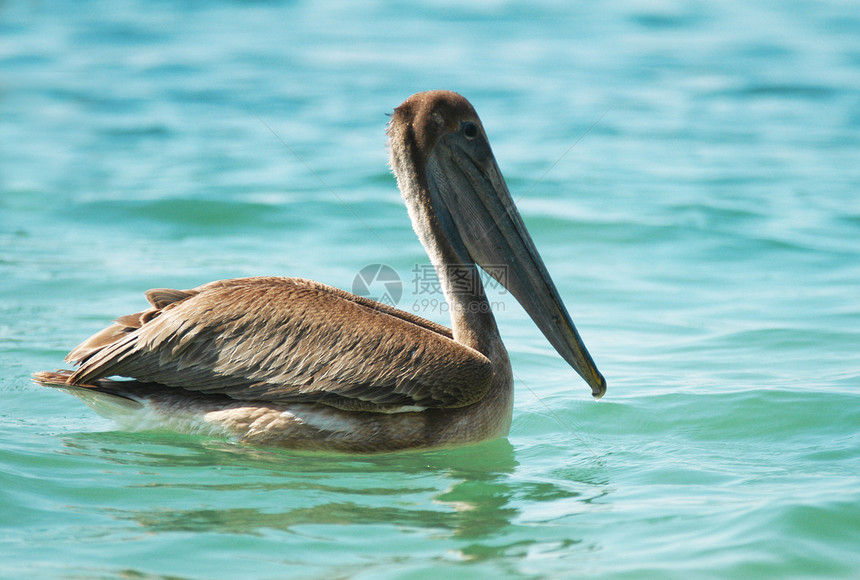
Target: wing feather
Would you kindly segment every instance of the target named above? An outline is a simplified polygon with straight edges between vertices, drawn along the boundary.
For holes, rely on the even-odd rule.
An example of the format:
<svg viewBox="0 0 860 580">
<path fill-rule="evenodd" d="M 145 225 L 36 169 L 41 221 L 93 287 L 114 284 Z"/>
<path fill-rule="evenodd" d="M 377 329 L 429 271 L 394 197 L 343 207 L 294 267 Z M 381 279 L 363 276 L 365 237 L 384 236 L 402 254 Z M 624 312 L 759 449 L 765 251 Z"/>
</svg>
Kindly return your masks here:
<svg viewBox="0 0 860 580">
<path fill-rule="evenodd" d="M 484 397 L 492 381 L 492 365 L 484 355 L 453 340 L 449 329 L 427 320 L 323 284 L 302 279 L 273 277 L 226 280 L 187 290 L 156 289 L 146 293 L 154 307 L 140 314 L 118 318 L 114 325 L 79 346 L 66 358 L 81 365 L 69 381 L 75 385 L 110 376 L 122 376 L 191 390 L 224 394 L 236 399 L 281 402 L 318 402 L 350 410 L 384 410 L 393 406 L 456 407 L 471 404 Z"/>
</svg>

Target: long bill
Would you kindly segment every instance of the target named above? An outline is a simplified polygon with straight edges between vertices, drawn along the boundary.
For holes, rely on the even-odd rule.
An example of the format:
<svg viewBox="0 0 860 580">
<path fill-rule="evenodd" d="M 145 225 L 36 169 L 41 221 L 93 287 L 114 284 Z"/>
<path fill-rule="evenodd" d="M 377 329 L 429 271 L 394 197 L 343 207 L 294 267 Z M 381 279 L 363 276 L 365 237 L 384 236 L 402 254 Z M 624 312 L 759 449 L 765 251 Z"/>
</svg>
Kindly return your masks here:
<svg viewBox="0 0 860 580">
<path fill-rule="evenodd" d="M 441 203 L 442 222 L 457 231 L 460 251 L 469 254 L 462 259 L 471 259 L 513 294 L 559 354 L 589 385 L 595 398 L 601 398 L 606 390 L 606 383 L 585 346 L 518 212 L 486 139 L 466 139 L 461 132 L 444 135 L 433 149 L 427 162 L 428 186 L 435 203 Z"/>
</svg>

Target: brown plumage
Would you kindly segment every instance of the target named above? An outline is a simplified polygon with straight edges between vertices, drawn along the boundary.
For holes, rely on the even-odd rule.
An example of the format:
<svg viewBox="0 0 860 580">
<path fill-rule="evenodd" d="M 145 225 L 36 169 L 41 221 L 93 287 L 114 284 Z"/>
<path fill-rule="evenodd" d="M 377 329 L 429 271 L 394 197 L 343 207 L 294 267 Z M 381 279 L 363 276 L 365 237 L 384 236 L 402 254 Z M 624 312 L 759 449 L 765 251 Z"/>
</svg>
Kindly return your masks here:
<svg viewBox="0 0 860 580">
<path fill-rule="evenodd" d="M 478 118 L 468 101 L 453 92 L 435 91 L 414 95 L 396 110 L 389 127 L 392 166 L 417 233 L 438 273 L 452 316 L 452 330 L 398 309 L 316 282 L 296 278 L 262 277 L 217 281 L 189 290 L 157 289 L 146 292 L 151 308 L 121 318 L 74 349 L 65 359 L 79 366 L 75 372 L 36 373 L 36 382 L 70 391 L 96 410 L 130 428 L 164 427 L 190 432 L 225 434 L 242 441 L 293 447 L 366 452 L 473 442 L 505 434 L 510 422 L 513 383 L 509 360 L 475 269 L 476 262 L 484 266 L 517 297 L 556 349 L 590 384 L 596 397 L 602 395 L 606 385 L 585 349 L 507 191 Z M 467 289 L 458 283 L 465 272 L 473 282 Z M 114 375 L 134 380 L 111 380 Z"/>
<path fill-rule="evenodd" d="M 278 402 L 318 402 L 346 410 L 383 410 L 392 406 L 459 407 L 481 400 L 491 385 L 491 363 L 483 354 L 453 341 L 449 330 L 418 317 L 326 285 L 302 279 L 266 277 L 219 281 L 186 291 L 151 290 L 146 294 L 153 307 L 146 311 L 118 319 L 107 342 L 100 333 L 68 354 L 66 361 L 82 366 L 69 377 L 72 384 L 87 384 L 104 377 L 117 375 L 207 393 L 219 393 L 240 400 Z M 387 361 L 385 366 L 364 364 L 373 357 Z"/>
</svg>

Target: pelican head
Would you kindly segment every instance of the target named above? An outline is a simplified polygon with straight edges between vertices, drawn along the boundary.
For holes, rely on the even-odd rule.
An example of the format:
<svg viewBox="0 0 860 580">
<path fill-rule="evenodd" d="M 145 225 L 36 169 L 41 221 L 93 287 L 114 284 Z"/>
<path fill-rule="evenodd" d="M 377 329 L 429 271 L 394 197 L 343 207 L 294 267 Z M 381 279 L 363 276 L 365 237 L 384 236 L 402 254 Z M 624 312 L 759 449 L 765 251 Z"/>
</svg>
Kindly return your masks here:
<svg viewBox="0 0 860 580">
<path fill-rule="evenodd" d="M 389 127 L 392 165 L 418 235 L 432 259 L 435 255 L 441 263 L 477 264 L 513 294 L 555 349 L 589 385 L 595 398 L 599 398 L 606 392 L 606 383 L 585 346 L 523 222 L 496 162 L 481 122 L 470 103 L 460 95 L 447 91 L 431 91 L 414 95 L 396 109 Z"/>
</svg>

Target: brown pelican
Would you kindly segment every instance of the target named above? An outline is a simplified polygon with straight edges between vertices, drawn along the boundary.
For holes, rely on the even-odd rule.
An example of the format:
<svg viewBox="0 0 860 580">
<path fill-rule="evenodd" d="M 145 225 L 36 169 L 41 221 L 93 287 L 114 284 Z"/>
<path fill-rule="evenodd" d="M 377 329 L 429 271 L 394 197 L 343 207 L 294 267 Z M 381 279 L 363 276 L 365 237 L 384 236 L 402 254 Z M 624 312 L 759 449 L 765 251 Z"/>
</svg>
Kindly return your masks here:
<svg viewBox="0 0 860 580">
<path fill-rule="evenodd" d="M 605 394 L 606 384 L 585 347 L 521 219 L 493 155 L 483 127 L 470 102 L 448 90 L 414 94 L 394 111 L 389 125 L 390 163 L 416 233 L 436 270 L 451 314 L 451 329 L 380 303 L 316 282 L 296 278 L 262 277 L 216 281 L 190 290 L 156 289 L 145 292 L 151 307 L 140 313 L 124 316 L 71 351 L 65 360 L 80 366 L 75 371 L 41 372 L 33 376 L 38 383 L 67 390 L 101 414 L 130 429 L 161 429 L 226 436 L 238 441 L 293 448 L 369 452 L 470 443 L 506 435 L 510 425 L 513 395 L 513 371 L 475 266 L 482 266 L 514 295 L 556 350 L 590 386 L 596 399 Z M 465 273 L 470 284 L 460 284 Z"/>
</svg>

